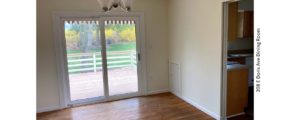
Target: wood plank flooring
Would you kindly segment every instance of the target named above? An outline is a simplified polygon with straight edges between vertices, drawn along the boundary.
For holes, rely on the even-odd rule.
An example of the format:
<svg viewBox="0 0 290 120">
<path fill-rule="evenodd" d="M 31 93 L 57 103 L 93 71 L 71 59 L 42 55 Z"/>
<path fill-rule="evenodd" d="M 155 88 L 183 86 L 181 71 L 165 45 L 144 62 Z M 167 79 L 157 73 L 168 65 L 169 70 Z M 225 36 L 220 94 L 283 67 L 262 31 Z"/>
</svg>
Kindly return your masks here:
<svg viewBox="0 0 290 120">
<path fill-rule="evenodd" d="M 170 93 L 163 93 L 161 94 L 153 95 L 141 97 L 132 98 L 116 101 L 102 103 L 83 106 L 71 108 L 67 108 L 67 109 L 37 114 L 37 120 L 214 120 L 213 118 L 194 107 L 177 97 Z"/>
</svg>

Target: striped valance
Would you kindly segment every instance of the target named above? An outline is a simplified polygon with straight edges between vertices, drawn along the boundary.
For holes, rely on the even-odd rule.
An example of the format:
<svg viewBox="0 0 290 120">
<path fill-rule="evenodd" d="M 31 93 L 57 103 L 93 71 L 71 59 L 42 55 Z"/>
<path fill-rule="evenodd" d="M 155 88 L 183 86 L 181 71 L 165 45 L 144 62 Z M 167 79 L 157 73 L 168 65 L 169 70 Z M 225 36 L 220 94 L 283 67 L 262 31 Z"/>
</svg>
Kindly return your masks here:
<svg viewBox="0 0 290 120">
<path fill-rule="evenodd" d="M 67 24 L 95 24 L 99 25 L 99 21 L 87 20 L 65 20 L 64 22 Z M 130 25 L 131 24 L 135 24 L 135 21 L 133 20 L 108 20 L 104 21 L 105 26 L 106 25 L 115 24 L 126 24 Z"/>
</svg>

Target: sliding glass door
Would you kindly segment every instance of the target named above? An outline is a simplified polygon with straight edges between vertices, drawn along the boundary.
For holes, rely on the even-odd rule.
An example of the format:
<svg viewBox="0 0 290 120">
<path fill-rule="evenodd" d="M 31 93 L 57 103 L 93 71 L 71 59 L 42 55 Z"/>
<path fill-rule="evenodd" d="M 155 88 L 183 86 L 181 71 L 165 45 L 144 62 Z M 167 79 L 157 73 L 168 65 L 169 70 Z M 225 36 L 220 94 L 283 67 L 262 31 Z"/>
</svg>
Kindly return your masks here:
<svg viewBox="0 0 290 120">
<path fill-rule="evenodd" d="M 103 73 L 102 60 L 103 58 L 101 54 L 101 50 L 100 27 L 98 20 L 68 20 L 64 22 L 64 31 L 65 35 L 67 59 L 67 63 L 70 93 L 70 97 L 71 101 L 73 101 L 94 98 L 99 98 L 104 97 L 104 90 Z"/>
<path fill-rule="evenodd" d="M 115 95 L 130 93 L 138 92 L 138 82 L 137 61 L 138 63 L 137 57 L 138 53 L 136 45 L 136 28 L 134 20 L 110 19 L 104 20 L 105 24 L 105 28 L 106 48 L 106 56 L 107 64 L 108 78 L 109 94 L 110 96 Z"/>
<path fill-rule="evenodd" d="M 119 98 L 131 97 L 140 94 L 139 73 L 139 65 L 140 53 L 138 37 L 138 20 L 135 18 L 125 17 L 127 18 L 119 17 L 102 17 L 100 18 L 76 18 L 64 19 L 64 32 L 66 51 L 66 58 L 68 78 L 69 83 L 68 86 L 69 98 L 72 104 L 86 103 L 92 101 L 104 101 Z"/>
</svg>

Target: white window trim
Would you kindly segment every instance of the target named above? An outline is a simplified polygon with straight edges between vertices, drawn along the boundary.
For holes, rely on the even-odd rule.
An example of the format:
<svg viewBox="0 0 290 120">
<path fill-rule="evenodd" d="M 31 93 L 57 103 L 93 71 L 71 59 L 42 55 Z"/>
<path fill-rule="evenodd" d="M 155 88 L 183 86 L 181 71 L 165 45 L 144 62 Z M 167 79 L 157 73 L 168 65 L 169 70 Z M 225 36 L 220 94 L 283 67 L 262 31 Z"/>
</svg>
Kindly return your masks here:
<svg viewBox="0 0 290 120">
<path fill-rule="evenodd" d="M 57 72 L 59 87 L 59 97 L 60 109 L 67 108 L 70 100 L 68 97 L 67 93 L 69 93 L 67 83 L 66 85 L 65 80 L 68 80 L 66 71 L 67 73 L 66 67 L 64 63 L 65 57 L 64 59 L 65 54 L 64 52 L 65 44 L 63 32 L 64 32 L 62 27 L 58 26 L 62 24 L 62 18 L 81 17 L 95 18 L 100 17 L 138 17 L 140 21 L 140 28 L 139 39 L 141 44 L 140 48 L 141 52 L 141 73 L 139 78 L 140 78 L 139 82 L 141 82 L 141 92 L 140 90 L 141 95 L 146 95 L 148 91 L 147 85 L 148 85 L 147 79 L 146 58 L 146 48 L 145 31 L 144 13 L 138 12 L 127 12 L 129 13 L 121 12 L 102 12 L 88 11 L 84 12 L 76 11 L 60 11 L 56 12 L 53 12 L 52 16 L 53 20 L 53 27 L 54 41 L 56 56 L 56 60 Z M 119 98 L 114 98 L 117 99 L 121 99 Z"/>
</svg>

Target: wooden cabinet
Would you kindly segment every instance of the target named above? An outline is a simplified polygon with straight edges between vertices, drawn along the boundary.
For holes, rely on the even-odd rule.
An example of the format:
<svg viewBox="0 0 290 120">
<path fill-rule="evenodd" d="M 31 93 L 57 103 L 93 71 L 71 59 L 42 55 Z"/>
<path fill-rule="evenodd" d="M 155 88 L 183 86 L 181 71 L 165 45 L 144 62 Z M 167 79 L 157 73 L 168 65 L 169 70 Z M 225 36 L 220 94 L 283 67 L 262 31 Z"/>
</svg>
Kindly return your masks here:
<svg viewBox="0 0 290 120">
<path fill-rule="evenodd" d="M 238 38 L 246 38 L 253 37 L 253 36 L 254 30 L 253 32 L 254 26 L 254 15 L 253 11 L 239 11 L 238 8 L 238 2 L 231 2 L 233 3 L 229 3 L 228 10 L 228 41 L 234 41 Z"/>
<path fill-rule="evenodd" d="M 253 11 L 242 11 L 238 12 L 238 38 L 246 38 L 253 37 L 254 31 L 253 32 L 254 26 L 254 18 Z"/>
<path fill-rule="evenodd" d="M 248 69 L 246 68 L 242 69 L 232 70 L 228 70 L 227 79 L 227 116 L 229 116 L 239 114 L 244 112 L 244 108 L 247 107 L 248 99 Z"/>
<path fill-rule="evenodd" d="M 233 41 L 237 39 L 238 33 L 238 2 L 231 2 L 233 3 L 229 3 L 228 10 L 228 41 Z"/>
</svg>

